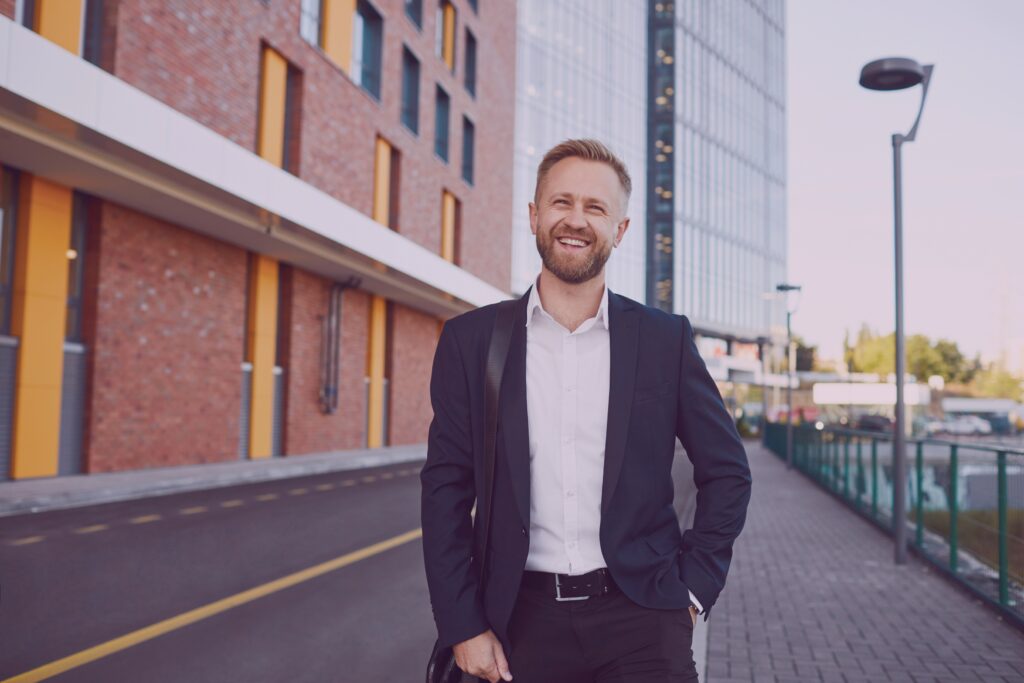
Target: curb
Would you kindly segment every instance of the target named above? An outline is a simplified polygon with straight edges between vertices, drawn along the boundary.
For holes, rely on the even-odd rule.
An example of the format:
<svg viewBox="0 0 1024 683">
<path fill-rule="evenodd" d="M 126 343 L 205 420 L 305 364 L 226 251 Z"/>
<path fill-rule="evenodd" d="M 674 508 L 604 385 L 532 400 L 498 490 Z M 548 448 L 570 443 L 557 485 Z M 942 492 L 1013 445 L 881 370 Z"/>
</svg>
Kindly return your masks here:
<svg viewBox="0 0 1024 683">
<path fill-rule="evenodd" d="M 41 478 L 0 483 L 0 517 L 35 513 L 239 485 L 426 460 L 426 443 L 414 445 L 330 452 L 286 457 L 104 473 Z"/>
</svg>

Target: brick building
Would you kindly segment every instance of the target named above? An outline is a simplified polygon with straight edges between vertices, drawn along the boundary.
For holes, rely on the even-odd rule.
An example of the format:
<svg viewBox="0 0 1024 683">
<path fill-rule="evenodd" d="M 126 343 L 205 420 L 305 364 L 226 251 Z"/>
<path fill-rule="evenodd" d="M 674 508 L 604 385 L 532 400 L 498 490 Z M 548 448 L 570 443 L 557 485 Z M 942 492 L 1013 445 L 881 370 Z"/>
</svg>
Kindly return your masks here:
<svg viewBox="0 0 1024 683">
<path fill-rule="evenodd" d="M 0 0 L 0 478 L 22 478 L 309 453 L 425 441 L 430 415 L 427 388 L 434 346 L 444 318 L 505 297 L 509 289 L 516 7 L 506 0 Z"/>
</svg>

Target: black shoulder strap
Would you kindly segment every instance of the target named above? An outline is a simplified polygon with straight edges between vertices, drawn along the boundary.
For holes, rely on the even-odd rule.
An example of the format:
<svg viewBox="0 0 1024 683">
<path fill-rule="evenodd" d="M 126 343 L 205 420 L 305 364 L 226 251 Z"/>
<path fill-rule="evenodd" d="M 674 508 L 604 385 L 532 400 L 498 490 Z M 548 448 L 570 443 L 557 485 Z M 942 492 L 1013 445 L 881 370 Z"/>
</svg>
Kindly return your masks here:
<svg viewBox="0 0 1024 683">
<path fill-rule="evenodd" d="M 487 357 L 485 403 L 485 447 L 484 460 L 485 490 L 477 498 L 477 517 L 480 518 L 481 510 L 487 509 L 483 516 L 484 526 L 482 541 L 482 550 L 479 563 L 480 575 L 479 588 L 483 589 L 492 513 L 495 461 L 496 435 L 498 416 L 498 401 L 502 378 L 509 350 L 515 314 L 516 299 L 498 303 L 494 327 L 491 338 Z"/>
</svg>

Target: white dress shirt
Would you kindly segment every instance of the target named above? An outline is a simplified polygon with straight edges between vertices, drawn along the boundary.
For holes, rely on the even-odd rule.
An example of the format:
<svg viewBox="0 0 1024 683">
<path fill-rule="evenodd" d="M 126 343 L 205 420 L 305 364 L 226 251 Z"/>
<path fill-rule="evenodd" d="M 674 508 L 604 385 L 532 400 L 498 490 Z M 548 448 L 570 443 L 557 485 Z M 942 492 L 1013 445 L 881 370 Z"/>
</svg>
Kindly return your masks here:
<svg viewBox="0 0 1024 683">
<path fill-rule="evenodd" d="M 600 544 L 601 500 L 609 397 L 610 345 L 608 310 L 608 290 L 605 286 L 597 314 L 570 332 L 543 309 L 538 291 L 539 277 L 531 290 L 526 313 L 526 382 L 530 467 L 530 542 L 525 568 L 529 570 L 576 575 L 607 566 Z M 690 598 L 700 611 L 704 611 L 691 591 Z"/>
</svg>

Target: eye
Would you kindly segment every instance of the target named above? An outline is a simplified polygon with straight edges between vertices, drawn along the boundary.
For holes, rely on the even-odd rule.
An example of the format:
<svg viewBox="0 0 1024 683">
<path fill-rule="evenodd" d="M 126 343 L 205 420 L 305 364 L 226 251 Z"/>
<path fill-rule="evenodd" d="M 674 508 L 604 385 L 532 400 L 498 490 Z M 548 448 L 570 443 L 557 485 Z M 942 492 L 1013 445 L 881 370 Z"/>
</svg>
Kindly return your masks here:
<svg viewBox="0 0 1024 683">
<path fill-rule="evenodd" d="M 567 200 L 563 198 L 559 198 L 559 199 L 554 200 L 554 204 L 559 205 L 568 205 L 568 201 Z"/>
<path fill-rule="evenodd" d="M 604 213 L 604 208 L 600 205 L 592 204 L 588 206 L 588 210 L 593 210 L 602 213 Z"/>
</svg>

